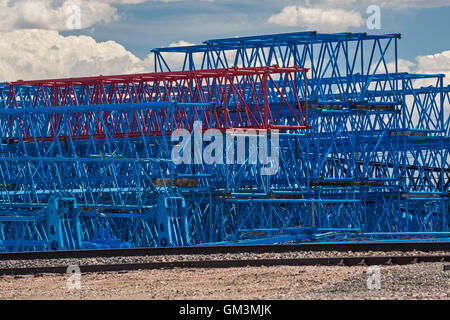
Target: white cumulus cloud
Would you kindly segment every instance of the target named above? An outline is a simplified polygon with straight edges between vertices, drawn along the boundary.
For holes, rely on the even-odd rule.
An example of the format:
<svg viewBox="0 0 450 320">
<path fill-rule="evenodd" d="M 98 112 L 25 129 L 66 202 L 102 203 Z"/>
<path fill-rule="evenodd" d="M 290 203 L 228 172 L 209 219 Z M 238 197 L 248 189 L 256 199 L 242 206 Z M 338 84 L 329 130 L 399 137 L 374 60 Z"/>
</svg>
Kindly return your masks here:
<svg viewBox="0 0 450 320">
<path fill-rule="evenodd" d="M 359 27 L 364 24 L 364 20 L 359 12 L 349 10 L 329 8 L 312 8 L 297 6 L 285 6 L 280 13 L 273 15 L 269 18 L 268 22 L 286 26 L 300 27 L 321 31 L 337 32 L 344 31 L 351 27 Z"/>
<path fill-rule="evenodd" d="M 74 28 L 74 21 L 80 21 L 76 26 L 77 29 L 83 29 L 88 28 L 97 23 L 108 23 L 118 18 L 117 9 L 108 2 L 104 1 L 70 0 L 59 0 L 55 1 L 47 0 L 17 0 L 13 1 L 7 0 L 0 0 L 0 30 L 8 31 L 33 28 L 55 30 L 69 30 Z"/>
<path fill-rule="evenodd" d="M 113 5 L 129 5 L 138 4 L 151 1 L 156 2 L 174 2 L 179 0 L 0 0 L 0 30 L 5 31 L 10 31 L 18 29 L 28 29 L 32 28 L 52 30 L 62 30 L 85 29 L 99 23 L 109 23 L 119 18 L 118 9 Z"/>
<path fill-rule="evenodd" d="M 432 73 L 445 73 L 450 79 L 450 50 L 447 50 L 440 53 L 422 56 L 416 58 L 418 70 L 421 72 Z"/>
<path fill-rule="evenodd" d="M 415 60 L 413 71 L 423 74 L 445 74 L 446 76 L 444 79 L 444 85 L 450 85 L 450 50 L 439 53 L 422 56 L 418 56 Z M 435 83 L 430 83 L 425 80 L 420 83 L 423 85 L 429 85 Z"/>
<path fill-rule="evenodd" d="M 447 77 L 444 78 L 444 85 L 450 85 L 450 50 L 428 55 L 418 56 L 412 61 L 403 59 L 398 59 L 398 71 L 403 72 L 423 74 L 443 74 Z M 422 86 L 435 85 L 437 81 L 428 79 L 423 79 L 415 81 L 417 86 Z M 392 62 L 387 65 L 389 72 L 395 72 L 395 63 Z"/>
<path fill-rule="evenodd" d="M 366 7 L 370 5 L 377 5 L 383 8 L 401 9 L 412 8 L 432 8 L 439 7 L 450 6 L 450 0 L 324 0 L 319 3 L 319 5 L 350 7 Z"/>
<path fill-rule="evenodd" d="M 27 29 L 7 32 L 0 32 L 0 78 L 0 82 L 4 81 L 27 80 L 53 78 L 121 74 L 154 72 L 154 58 L 152 53 L 144 59 L 138 58 L 124 47 L 115 41 L 99 42 L 88 36 L 63 36 L 56 31 L 48 30 Z M 184 56 L 173 54 L 166 56 L 167 63 L 172 66 L 182 64 Z M 189 45 L 191 43 L 180 41 L 169 46 Z"/>
</svg>

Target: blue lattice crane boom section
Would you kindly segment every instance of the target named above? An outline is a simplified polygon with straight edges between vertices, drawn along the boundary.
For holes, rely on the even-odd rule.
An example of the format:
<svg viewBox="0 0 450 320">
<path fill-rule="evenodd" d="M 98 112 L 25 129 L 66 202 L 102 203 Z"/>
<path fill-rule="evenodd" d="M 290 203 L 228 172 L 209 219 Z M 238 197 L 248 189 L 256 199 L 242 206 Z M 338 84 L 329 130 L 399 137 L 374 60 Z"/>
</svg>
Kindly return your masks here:
<svg viewBox="0 0 450 320">
<path fill-rule="evenodd" d="M 314 32 L 297 33 L 208 40 L 203 45 L 154 49 L 156 71 L 168 71 L 148 74 L 14 82 L 0 86 L 0 251 L 14 251 L 163 246 L 236 243 L 252 239 L 253 243 L 363 239 L 385 240 L 407 238 L 441 240 L 450 238 L 449 218 L 450 144 L 449 123 L 450 87 L 444 87 L 444 76 L 400 73 L 397 66 L 399 34 L 369 35 L 362 33 L 327 34 Z M 174 143 L 169 137 L 175 129 L 186 129 L 190 136 L 183 148 L 195 154 L 204 152 L 209 145 L 192 143 L 200 123 L 203 129 L 218 128 L 223 140 L 233 138 L 223 151 L 224 158 L 229 147 L 237 147 L 238 137 L 250 129 L 265 133 L 266 143 L 276 146 L 279 170 L 268 176 L 260 175 L 261 163 L 252 163 L 256 133 L 245 138 L 249 147 L 242 162 L 206 165 L 201 163 L 175 164 L 172 159 Z M 174 54 L 184 55 L 184 64 L 170 64 Z M 229 136 L 228 129 L 240 129 Z M 280 129 L 277 144 L 274 133 Z"/>
<path fill-rule="evenodd" d="M 449 213 L 447 195 L 449 183 L 448 165 L 449 161 L 449 91 L 443 84 L 443 75 L 417 75 L 398 72 L 398 44 L 399 34 L 375 36 L 363 34 L 318 34 L 314 32 L 307 32 L 212 40 L 206 41 L 202 46 L 154 49 L 156 69 L 175 68 L 186 70 L 232 64 L 246 66 L 271 64 L 288 65 L 292 63 L 310 68 L 308 84 L 311 130 L 309 147 L 300 149 L 310 155 L 297 162 L 290 162 L 288 167 L 299 167 L 298 163 L 309 163 L 311 170 L 306 174 L 308 183 L 318 196 L 328 194 L 333 187 L 335 197 L 347 197 L 340 189 L 354 189 L 359 199 L 370 199 L 370 202 L 363 202 L 361 220 L 365 230 L 399 232 L 401 228 L 411 228 L 405 216 L 418 221 L 414 228 L 430 231 L 420 216 L 430 217 L 441 216 L 430 225 L 439 226 L 437 230 L 448 230 L 447 222 Z M 174 54 L 185 55 L 184 64 L 167 65 Z M 435 83 L 426 89 L 417 86 L 422 80 Z M 355 185 L 368 185 L 367 191 L 361 192 Z"/>
</svg>

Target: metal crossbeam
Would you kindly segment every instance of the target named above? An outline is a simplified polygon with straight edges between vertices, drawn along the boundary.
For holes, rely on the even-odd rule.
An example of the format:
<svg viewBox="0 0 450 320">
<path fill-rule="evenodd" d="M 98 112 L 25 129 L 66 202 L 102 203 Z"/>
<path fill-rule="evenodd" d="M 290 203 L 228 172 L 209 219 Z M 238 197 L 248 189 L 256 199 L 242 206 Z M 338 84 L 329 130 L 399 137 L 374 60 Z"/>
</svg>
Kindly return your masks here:
<svg viewBox="0 0 450 320">
<path fill-rule="evenodd" d="M 162 246 L 188 246 L 202 244 L 281 241 L 323 241 L 327 239 L 373 239 L 380 241 L 399 238 L 448 240 L 450 216 L 449 186 L 450 182 L 450 87 L 444 87 L 444 76 L 400 73 L 397 67 L 398 34 L 377 35 L 338 33 L 301 32 L 297 33 L 208 40 L 203 45 L 154 49 L 156 71 L 184 70 L 132 75 L 13 82 L 0 85 L 0 251 L 23 251 Z M 224 142 L 231 136 L 232 142 L 223 146 L 223 164 L 175 164 L 172 160 L 174 145 L 170 137 L 176 129 L 185 129 L 191 136 L 181 147 L 201 155 L 209 144 L 192 145 L 200 122 L 203 130 L 216 129 Z M 252 128 L 253 135 L 264 133 L 268 145 L 274 145 L 276 132 L 279 140 L 274 152 L 279 156 L 279 170 L 272 175 L 261 175 L 262 162 L 252 162 L 260 144 L 259 139 L 244 138 L 249 149 L 242 162 L 226 163 L 227 150 L 238 145 L 237 135 L 244 135 Z M 170 55 L 184 55 L 183 65 L 168 65 Z M 424 80 L 433 85 L 426 87 L 420 85 Z"/>
<path fill-rule="evenodd" d="M 42 114 L 41 108 L 69 106 L 89 106 L 89 108 L 64 109 L 72 113 L 68 122 L 71 136 L 87 137 L 93 121 L 96 138 L 101 138 L 108 132 L 112 134 L 123 134 L 130 136 L 170 134 L 178 129 L 192 130 L 195 121 L 202 121 L 205 129 L 218 129 L 223 130 L 235 128 L 264 129 L 308 129 L 307 114 L 307 107 L 304 103 L 300 107 L 300 101 L 307 101 L 306 82 L 306 69 L 295 67 L 281 68 L 277 66 L 240 69 L 236 68 L 215 70 L 144 74 L 137 75 L 64 79 L 37 81 L 21 81 L 9 84 L 9 108 L 24 109 L 37 108 L 35 113 Z M 57 114 L 50 121 L 51 132 L 45 136 L 52 140 L 61 126 L 62 115 Z M 104 119 L 93 119 L 91 110 L 97 105 L 105 105 L 117 111 L 113 114 L 111 109 L 104 111 Z M 24 128 L 24 139 L 30 139 L 30 126 Z M 117 108 L 122 105 L 132 109 L 130 113 Z M 137 111 L 136 106 L 143 110 L 142 105 L 147 105 L 146 110 Z M 170 107 L 162 102 L 173 103 Z M 128 127 L 124 132 L 122 126 Z"/>
</svg>

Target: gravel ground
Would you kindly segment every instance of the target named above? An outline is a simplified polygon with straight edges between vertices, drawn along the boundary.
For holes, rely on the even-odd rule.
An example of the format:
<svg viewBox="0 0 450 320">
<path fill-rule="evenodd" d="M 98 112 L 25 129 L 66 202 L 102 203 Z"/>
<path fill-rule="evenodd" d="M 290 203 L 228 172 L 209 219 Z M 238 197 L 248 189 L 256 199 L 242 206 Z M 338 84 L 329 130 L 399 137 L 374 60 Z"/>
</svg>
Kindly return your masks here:
<svg viewBox="0 0 450 320">
<path fill-rule="evenodd" d="M 24 276 L 20 277 L 7 276 L 0 278 L 0 299 L 93 299 L 100 300 L 123 299 L 197 299 L 201 300 L 218 299 L 275 299 L 279 300 L 300 299 L 441 299 L 450 300 L 450 271 L 443 271 L 443 263 L 425 263 L 403 266 L 380 266 L 381 290 L 368 290 L 367 285 L 368 273 L 366 267 L 361 266 L 349 267 L 329 266 L 311 267 L 255 267 L 224 269 L 190 269 L 156 270 L 119 273 L 86 274 L 81 276 L 81 289 L 69 291 L 66 286 L 69 275 Z"/>
<path fill-rule="evenodd" d="M 381 252 L 349 252 L 326 251 L 321 252 L 303 251 L 298 252 L 282 253 L 267 253 L 259 254 L 251 253 L 229 254 L 193 255 L 175 255 L 153 256 L 120 257 L 104 258 L 65 259 L 46 260 L 48 259 L 30 260 L 4 260 L 0 261 L 0 268 L 16 268 L 77 265 L 80 266 L 87 265 L 120 264 L 144 263 L 153 262 L 193 261 L 216 260 L 243 260 L 266 259 L 297 258 L 315 258 L 338 257 L 375 256 L 400 256 L 423 255 L 450 255 L 450 251 L 442 252 L 429 252 L 413 251 L 405 252 L 401 251 Z"/>
</svg>

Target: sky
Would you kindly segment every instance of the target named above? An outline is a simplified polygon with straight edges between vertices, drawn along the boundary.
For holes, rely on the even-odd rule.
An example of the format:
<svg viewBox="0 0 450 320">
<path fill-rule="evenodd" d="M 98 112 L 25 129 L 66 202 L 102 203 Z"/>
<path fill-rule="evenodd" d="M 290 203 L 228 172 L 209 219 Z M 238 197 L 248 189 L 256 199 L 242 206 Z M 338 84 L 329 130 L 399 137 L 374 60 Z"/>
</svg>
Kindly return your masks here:
<svg viewBox="0 0 450 320">
<path fill-rule="evenodd" d="M 363 32 L 379 34 L 388 33 L 402 33 L 402 38 L 399 43 L 399 54 L 401 71 L 424 73 L 445 73 L 450 80 L 450 0 L 228 0 L 0 0 L 0 81 L 6 81 L 62 77 L 99 75 L 153 71 L 152 48 L 191 44 L 201 44 L 204 40 L 225 37 L 243 36 L 314 30 L 320 32 Z M 374 5 L 380 8 L 380 29 L 369 30 L 366 22 L 371 15 L 366 9 Z"/>
</svg>

